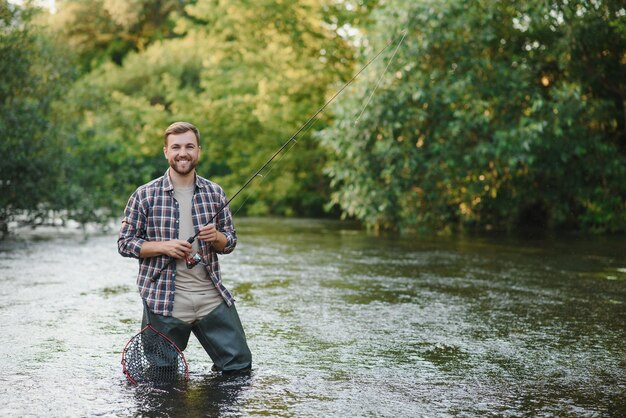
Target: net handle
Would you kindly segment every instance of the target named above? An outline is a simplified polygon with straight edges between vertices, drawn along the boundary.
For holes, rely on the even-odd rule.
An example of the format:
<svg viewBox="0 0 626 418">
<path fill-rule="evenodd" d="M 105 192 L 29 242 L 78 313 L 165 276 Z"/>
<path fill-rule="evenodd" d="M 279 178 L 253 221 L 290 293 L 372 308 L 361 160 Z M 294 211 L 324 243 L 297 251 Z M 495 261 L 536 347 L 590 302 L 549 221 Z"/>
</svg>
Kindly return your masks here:
<svg viewBox="0 0 626 418">
<path fill-rule="evenodd" d="M 144 314 L 146 318 L 146 325 L 151 325 L 150 318 L 150 311 L 147 302 L 147 300 L 142 298 L 143 305 L 144 309 Z"/>
</svg>

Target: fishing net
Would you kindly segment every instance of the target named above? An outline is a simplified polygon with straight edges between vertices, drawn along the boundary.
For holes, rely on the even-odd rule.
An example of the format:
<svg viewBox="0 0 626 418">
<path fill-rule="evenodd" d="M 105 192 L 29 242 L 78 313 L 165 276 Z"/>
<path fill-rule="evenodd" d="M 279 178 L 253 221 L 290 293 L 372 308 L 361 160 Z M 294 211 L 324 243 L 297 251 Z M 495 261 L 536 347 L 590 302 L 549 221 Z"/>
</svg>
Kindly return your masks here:
<svg viewBox="0 0 626 418">
<path fill-rule="evenodd" d="M 187 382 L 188 378 L 188 367 L 182 352 L 173 341 L 150 325 L 146 325 L 141 331 L 128 341 L 122 353 L 122 363 L 123 371 L 132 384 L 148 383 L 159 385 L 166 385 Z"/>
</svg>

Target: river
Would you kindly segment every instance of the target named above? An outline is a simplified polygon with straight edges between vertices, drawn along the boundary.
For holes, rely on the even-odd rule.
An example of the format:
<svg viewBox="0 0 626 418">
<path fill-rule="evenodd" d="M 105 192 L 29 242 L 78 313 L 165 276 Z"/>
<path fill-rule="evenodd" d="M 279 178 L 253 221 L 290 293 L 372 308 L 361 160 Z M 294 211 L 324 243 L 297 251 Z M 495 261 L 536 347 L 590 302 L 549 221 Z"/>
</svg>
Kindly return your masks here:
<svg viewBox="0 0 626 418">
<path fill-rule="evenodd" d="M 0 389 L 0 416 L 72 417 L 77 416 L 290 416 L 391 417 L 438 416 L 626 416 L 626 249 L 624 237 L 593 237 L 576 235 L 474 236 L 422 239 L 372 236 L 350 224 L 331 221 L 259 219 L 236 219 L 239 242 L 236 252 L 221 258 L 224 283 L 234 294 L 254 358 L 251 375 L 224 377 L 210 371 L 212 363 L 193 335 L 185 352 L 191 376 L 188 386 L 166 389 L 130 385 L 121 371 L 121 351 L 129 338 L 139 331 L 142 307 L 135 285 L 137 262 L 117 255 L 116 233 L 83 235 L 67 229 L 24 231 L 0 243 L 0 310 L 2 330 Z"/>
</svg>

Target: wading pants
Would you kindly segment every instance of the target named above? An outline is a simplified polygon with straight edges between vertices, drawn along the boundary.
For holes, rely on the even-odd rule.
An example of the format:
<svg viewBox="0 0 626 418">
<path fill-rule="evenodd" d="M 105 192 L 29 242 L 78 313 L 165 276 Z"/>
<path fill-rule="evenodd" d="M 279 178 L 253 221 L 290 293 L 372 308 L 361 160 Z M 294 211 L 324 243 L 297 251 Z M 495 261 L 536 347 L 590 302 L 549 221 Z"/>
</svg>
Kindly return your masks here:
<svg viewBox="0 0 626 418">
<path fill-rule="evenodd" d="M 149 315 L 149 324 L 172 340 L 181 351 L 185 349 L 192 331 L 214 363 L 215 369 L 226 373 L 251 369 L 252 357 L 246 339 L 244 331 L 235 306 L 229 307 L 223 303 L 201 319 L 191 324 L 172 317 L 155 314 L 145 309 L 142 324 L 142 329 L 148 322 L 146 315 Z"/>
</svg>

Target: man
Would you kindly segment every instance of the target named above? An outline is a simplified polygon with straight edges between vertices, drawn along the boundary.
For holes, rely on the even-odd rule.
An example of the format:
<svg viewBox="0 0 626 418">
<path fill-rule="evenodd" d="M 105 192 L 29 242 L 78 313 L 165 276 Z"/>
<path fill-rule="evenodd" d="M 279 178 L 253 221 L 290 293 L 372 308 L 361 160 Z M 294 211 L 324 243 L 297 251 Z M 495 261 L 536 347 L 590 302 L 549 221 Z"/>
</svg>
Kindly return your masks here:
<svg viewBox="0 0 626 418">
<path fill-rule="evenodd" d="M 251 369 L 251 354 L 232 296 L 222 283 L 217 255 L 231 253 L 236 246 L 237 238 L 229 208 L 225 207 L 212 222 L 204 226 L 224 205 L 227 200 L 224 192 L 219 185 L 197 175 L 195 170 L 201 151 L 199 131 L 193 124 L 177 121 L 168 127 L 164 135 L 164 154 L 170 166 L 164 175 L 138 188 L 131 196 L 127 204 L 118 240 L 118 250 L 121 256 L 139 258 L 138 288 L 147 308 L 144 313 L 143 324 L 149 323 L 174 341 L 181 350 L 185 350 L 191 331 L 196 336 L 214 363 L 213 369 L 225 373 Z M 186 240 L 197 233 L 197 239 L 191 244 Z M 193 257 L 196 253 L 198 263 L 194 265 Z M 171 259 L 177 261 L 164 268 Z"/>
</svg>

